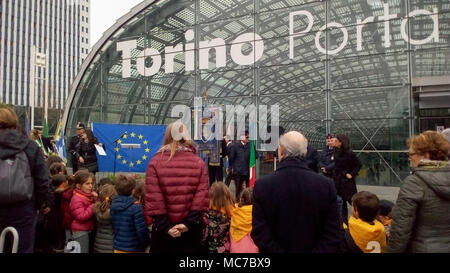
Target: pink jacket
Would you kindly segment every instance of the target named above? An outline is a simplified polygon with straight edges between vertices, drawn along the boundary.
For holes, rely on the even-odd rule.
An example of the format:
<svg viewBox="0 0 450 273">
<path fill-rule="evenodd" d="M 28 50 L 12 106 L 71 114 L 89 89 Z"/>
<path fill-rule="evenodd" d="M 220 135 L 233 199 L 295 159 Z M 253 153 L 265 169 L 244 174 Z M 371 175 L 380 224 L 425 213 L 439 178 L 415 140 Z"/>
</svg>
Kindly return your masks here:
<svg viewBox="0 0 450 273">
<path fill-rule="evenodd" d="M 74 189 L 73 196 L 70 203 L 70 209 L 73 220 L 71 224 L 71 231 L 88 231 L 93 230 L 94 226 L 94 199 L 92 194 L 87 194 L 77 189 Z"/>
</svg>

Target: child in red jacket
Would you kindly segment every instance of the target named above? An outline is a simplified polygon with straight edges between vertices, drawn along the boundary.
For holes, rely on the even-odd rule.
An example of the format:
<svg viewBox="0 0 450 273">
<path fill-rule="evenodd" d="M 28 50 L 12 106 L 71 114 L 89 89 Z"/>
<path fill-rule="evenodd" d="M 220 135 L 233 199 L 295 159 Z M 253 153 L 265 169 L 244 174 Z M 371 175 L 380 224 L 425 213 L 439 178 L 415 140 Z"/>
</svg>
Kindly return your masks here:
<svg viewBox="0 0 450 273">
<path fill-rule="evenodd" d="M 94 183 L 92 174 L 86 170 L 81 170 L 75 173 L 75 187 L 70 204 L 70 210 L 73 220 L 71 224 L 72 238 L 80 244 L 81 249 L 81 253 L 89 253 L 90 237 L 94 227 L 94 204 L 97 197 L 97 193 L 93 191 L 93 187 Z"/>
</svg>

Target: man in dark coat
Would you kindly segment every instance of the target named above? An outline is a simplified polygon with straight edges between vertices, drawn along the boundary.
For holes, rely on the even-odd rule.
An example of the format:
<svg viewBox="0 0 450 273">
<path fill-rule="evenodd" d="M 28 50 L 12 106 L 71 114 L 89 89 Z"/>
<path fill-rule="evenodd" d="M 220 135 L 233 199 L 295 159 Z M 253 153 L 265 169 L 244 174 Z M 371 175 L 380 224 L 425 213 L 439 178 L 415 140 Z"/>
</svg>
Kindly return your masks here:
<svg viewBox="0 0 450 273">
<path fill-rule="evenodd" d="M 82 123 L 78 122 L 77 125 L 77 135 L 74 136 L 70 139 L 68 148 L 68 152 L 71 156 L 71 160 L 72 164 L 73 172 L 74 173 L 78 171 L 78 161 L 80 156 L 78 153 L 81 137 L 81 136 L 85 131 L 85 125 Z"/>
<path fill-rule="evenodd" d="M 246 183 L 246 187 L 248 187 L 249 180 L 250 148 L 249 138 L 249 134 L 246 132 L 245 136 L 242 136 L 240 141 L 234 144 L 229 151 L 230 152 L 229 157 L 230 162 L 232 171 L 236 186 L 236 200 L 238 200 L 240 192 L 243 187 L 243 183 Z"/>
<path fill-rule="evenodd" d="M 308 168 L 309 168 L 316 173 L 318 173 L 318 166 L 319 158 L 319 154 L 316 149 L 309 145 L 308 144 L 306 158 L 305 158 Z"/>
<path fill-rule="evenodd" d="M 0 160 L 6 160 L 14 158 L 23 151 L 27 158 L 32 179 L 33 185 L 33 192 L 31 199 L 10 204 L 10 203 L 0 205 L 0 233 L 5 228 L 11 226 L 15 228 L 18 232 L 19 238 L 18 253 L 32 253 L 34 248 L 36 218 L 38 209 L 45 213 L 49 213 L 53 200 L 53 191 L 50 184 L 50 175 L 47 166 L 37 143 L 31 140 L 25 135 L 18 131 L 18 120 L 17 116 L 13 110 L 8 108 L 0 108 Z"/>
<path fill-rule="evenodd" d="M 323 174 L 328 177 L 331 178 L 333 177 L 333 170 L 335 166 L 334 163 L 334 138 L 335 138 L 333 134 L 328 134 L 326 138 L 327 145 L 325 149 L 320 153 L 318 166 Z"/>
<path fill-rule="evenodd" d="M 281 161 L 279 166 L 275 172 L 260 179 L 255 183 L 252 227 L 251 236 L 261 253 L 291 253 L 298 252 L 331 253 L 337 251 L 343 239 L 342 221 L 338 214 L 336 189 L 330 179 L 313 172 L 308 168 L 304 159 L 307 148 L 307 140 L 300 132 L 291 131 L 280 137 L 278 149 L 278 155 Z"/>
</svg>

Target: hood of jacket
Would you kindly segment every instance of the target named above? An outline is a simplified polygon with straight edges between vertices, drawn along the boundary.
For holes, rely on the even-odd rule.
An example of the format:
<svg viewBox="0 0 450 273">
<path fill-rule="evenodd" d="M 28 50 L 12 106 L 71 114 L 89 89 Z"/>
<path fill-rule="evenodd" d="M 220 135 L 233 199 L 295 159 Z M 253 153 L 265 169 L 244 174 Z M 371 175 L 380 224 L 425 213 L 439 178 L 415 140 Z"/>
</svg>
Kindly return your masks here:
<svg viewBox="0 0 450 273">
<path fill-rule="evenodd" d="M 375 219 L 373 224 L 370 224 L 360 219 L 354 218 L 353 216 L 349 218 L 349 226 L 348 224 L 349 231 L 355 243 L 364 253 L 368 253 L 374 250 L 373 247 L 375 246 L 371 246 L 371 242 L 379 242 L 381 250 L 380 248 L 381 253 L 386 252 L 386 245 L 387 247 L 385 229 L 382 223 L 376 220 Z"/>
<path fill-rule="evenodd" d="M 107 220 L 111 219 L 110 208 L 106 209 L 106 211 L 102 212 L 100 208 L 101 203 L 100 202 L 96 202 L 94 205 L 94 211 L 98 219 Z"/>
<path fill-rule="evenodd" d="M 418 167 L 412 169 L 413 174 L 417 175 L 419 178 L 441 198 L 445 200 L 450 200 L 450 161 L 434 161 L 425 159 L 421 160 Z"/>
<path fill-rule="evenodd" d="M 29 139 L 18 131 L 16 130 L 9 130 L 11 129 L 7 130 L 0 131 L 0 158 L 4 159 L 12 156 L 24 150 L 29 143 Z"/>
<path fill-rule="evenodd" d="M 134 204 L 135 204 L 136 200 L 135 198 L 131 196 L 118 195 L 113 198 L 112 203 L 110 209 L 112 211 L 117 211 L 117 212 L 126 210 L 127 209 Z"/>
<path fill-rule="evenodd" d="M 238 242 L 244 237 L 251 232 L 252 228 L 252 210 L 253 206 L 249 205 L 240 207 L 236 203 L 231 219 L 230 230 L 230 234 L 234 241 Z"/>
</svg>

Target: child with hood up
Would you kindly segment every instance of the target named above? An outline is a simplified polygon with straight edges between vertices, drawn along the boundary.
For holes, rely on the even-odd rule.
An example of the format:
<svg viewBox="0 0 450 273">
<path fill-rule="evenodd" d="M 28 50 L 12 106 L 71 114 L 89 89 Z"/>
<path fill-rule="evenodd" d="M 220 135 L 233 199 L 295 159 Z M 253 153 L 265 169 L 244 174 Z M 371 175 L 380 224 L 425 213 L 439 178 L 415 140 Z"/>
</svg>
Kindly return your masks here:
<svg viewBox="0 0 450 273">
<path fill-rule="evenodd" d="M 253 197 L 253 190 L 250 188 L 245 188 L 241 193 L 239 203 L 235 205 L 231 219 L 230 232 L 230 239 L 231 243 L 230 248 L 230 253 L 259 253 L 259 249 L 255 244 L 250 235 L 252 228 L 252 219 Z"/>
</svg>

